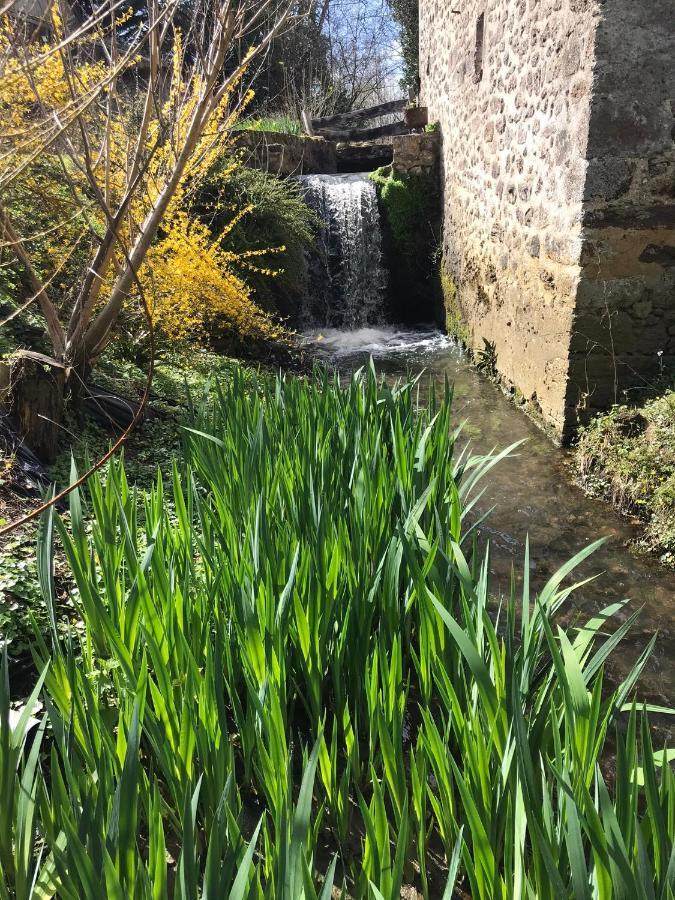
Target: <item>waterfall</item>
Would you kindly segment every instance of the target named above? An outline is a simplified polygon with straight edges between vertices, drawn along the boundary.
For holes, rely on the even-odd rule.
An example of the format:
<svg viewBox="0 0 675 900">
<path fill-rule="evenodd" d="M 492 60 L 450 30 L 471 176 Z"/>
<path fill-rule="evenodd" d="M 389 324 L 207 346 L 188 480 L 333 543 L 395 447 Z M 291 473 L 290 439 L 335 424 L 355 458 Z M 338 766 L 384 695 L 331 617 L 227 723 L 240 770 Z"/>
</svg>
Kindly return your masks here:
<svg viewBox="0 0 675 900">
<path fill-rule="evenodd" d="M 311 175 L 298 177 L 307 203 L 316 211 L 322 223 L 315 247 L 308 257 L 306 288 L 301 317 L 302 325 L 352 329 L 382 322 L 386 281 L 382 258 L 382 239 L 376 189 L 367 174 Z"/>
</svg>

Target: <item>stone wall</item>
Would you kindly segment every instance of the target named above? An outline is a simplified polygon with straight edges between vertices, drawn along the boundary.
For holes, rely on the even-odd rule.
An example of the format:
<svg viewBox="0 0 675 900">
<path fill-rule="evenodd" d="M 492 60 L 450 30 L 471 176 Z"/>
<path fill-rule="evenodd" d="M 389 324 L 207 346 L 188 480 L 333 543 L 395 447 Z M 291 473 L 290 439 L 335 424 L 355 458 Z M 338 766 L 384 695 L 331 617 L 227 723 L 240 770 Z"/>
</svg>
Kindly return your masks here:
<svg viewBox="0 0 675 900">
<path fill-rule="evenodd" d="M 599 298 L 611 293 L 610 313 L 630 309 L 630 317 L 645 315 L 644 343 L 631 352 L 635 361 L 660 349 L 653 344 L 656 310 L 672 309 L 672 265 L 666 227 L 673 210 L 672 164 L 666 97 L 675 97 L 672 59 L 664 58 L 670 24 L 658 0 L 486 0 L 420 0 L 420 57 L 422 102 L 429 107 L 429 119 L 440 123 L 443 141 L 444 247 L 449 319 L 463 319 L 468 344 L 481 350 L 484 339 L 494 343 L 498 369 L 559 437 L 596 405 L 605 405 L 614 391 L 616 361 L 608 372 L 606 332 L 599 337 Z M 635 260 L 630 274 L 621 268 L 627 252 Z M 644 305 L 647 286 L 653 299 L 648 314 Z"/>
<path fill-rule="evenodd" d="M 322 138 L 262 131 L 241 131 L 237 137 L 237 145 L 243 153 L 246 165 L 257 168 L 276 176 L 283 177 L 304 174 L 329 174 L 337 172 L 336 143 Z"/>
<path fill-rule="evenodd" d="M 568 402 L 568 419 L 571 423 L 613 403 L 638 398 L 662 372 L 675 366 L 675 55 L 675 5 L 661 0 L 612 0 L 599 20 L 595 40 L 595 66 L 587 151 L 588 164 L 584 189 L 581 271 L 571 342 Z"/>
<path fill-rule="evenodd" d="M 410 173 L 417 174 L 435 174 L 439 163 L 440 136 L 439 132 L 423 133 L 394 136 L 392 140 L 393 156 L 392 163 L 394 172 L 406 174 Z"/>
</svg>

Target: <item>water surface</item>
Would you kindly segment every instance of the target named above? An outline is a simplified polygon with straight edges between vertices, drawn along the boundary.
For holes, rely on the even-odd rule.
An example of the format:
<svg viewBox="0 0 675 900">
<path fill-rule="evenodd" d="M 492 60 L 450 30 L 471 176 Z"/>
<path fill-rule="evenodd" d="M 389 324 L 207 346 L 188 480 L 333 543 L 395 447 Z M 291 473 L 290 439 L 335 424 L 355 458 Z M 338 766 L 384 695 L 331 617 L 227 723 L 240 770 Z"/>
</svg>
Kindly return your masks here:
<svg viewBox="0 0 675 900">
<path fill-rule="evenodd" d="M 490 452 L 525 438 L 526 444 L 490 472 L 483 486 L 487 489 L 479 504 L 482 511 L 495 507 L 482 529 L 482 537 L 491 544 L 492 591 L 509 591 L 512 567 L 521 572 L 525 540 L 529 534 L 531 578 L 534 588 L 542 585 L 548 576 L 580 549 L 602 536 L 608 541 L 577 570 L 579 578 L 598 576 L 569 600 L 566 616 L 584 618 L 620 599 L 629 599 L 621 618 L 642 606 L 642 613 L 631 634 L 613 660 L 610 674 L 614 679 L 626 673 L 654 632 L 659 632 L 657 644 L 641 683 L 641 695 L 658 704 L 675 703 L 675 630 L 674 623 L 675 573 L 663 567 L 656 559 L 635 553 L 629 546 L 639 535 L 638 529 L 604 502 L 590 498 L 574 483 L 569 454 L 553 445 L 543 432 L 494 385 L 470 366 L 456 343 L 438 331 L 367 327 L 353 331 L 326 329 L 306 333 L 307 341 L 322 358 L 347 374 L 373 358 L 377 370 L 389 380 L 422 373 L 420 392 L 422 399 L 432 379 L 442 389 L 446 376 L 454 386 L 455 419 L 465 422 L 463 436 L 476 452 Z"/>
</svg>

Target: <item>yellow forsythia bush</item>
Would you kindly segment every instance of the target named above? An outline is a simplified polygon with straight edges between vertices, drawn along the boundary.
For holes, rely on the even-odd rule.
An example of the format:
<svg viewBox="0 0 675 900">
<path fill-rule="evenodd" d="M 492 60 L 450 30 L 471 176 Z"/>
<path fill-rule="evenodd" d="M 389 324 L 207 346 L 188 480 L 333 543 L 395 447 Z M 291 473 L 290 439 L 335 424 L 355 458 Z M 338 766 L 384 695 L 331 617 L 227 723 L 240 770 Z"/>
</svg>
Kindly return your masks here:
<svg viewBox="0 0 675 900">
<path fill-rule="evenodd" d="M 105 66 L 89 50 L 102 35 L 94 30 L 72 49 L 83 61 L 77 65 L 77 79 L 68 81 L 58 46 L 63 31 L 56 9 L 52 9 L 51 38 L 26 44 L 26 55 L 35 61 L 28 72 L 10 52 L 13 33 L 7 21 L 0 21 L 0 56 L 8 58 L 0 76 L 0 111 L 3 122 L 0 151 L 0 178 L 12 183 L 6 201 L 46 282 L 58 288 L 63 298 L 78 293 L 81 277 L 96 244 L 91 237 L 105 228 L 102 212 L 88 200 L 90 192 L 83 170 L 60 155 L 58 140 L 36 154 L 36 134 L 70 120 L 78 109 L 86 130 L 97 178 L 112 210 L 119 204 L 133 178 L 129 136 L 136 111 L 133 91 L 127 96 L 118 87 L 108 120 L 97 112 L 105 107 Z M 245 208 L 233 213 L 229 224 L 218 234 L 212 234 L 206 224 L 190 213 L 190 198 L 219 158 L 232 152 L 231 132 L 252 96 L 250 90 L 241 101 L 236 101 L 237 81 L 223 97 L 184 172 L 163 219 L 160 233 L 138 275 L 153 323 L 168 341 L 205 338 L 210 329 L 223 329 L 244 338 L 277 340 L 286 333 L 275 319 L 256 305 L 253 292 L 246 280 L 247 271 L 274 277 L 279 271 L 256 265 L 256 258 L 285 252 L 283 246 L 235 252 L 224 248 L 221 242 L 250 210 Z M 184 82 L 182 38 L 177 32 L 173 44 L 173 70 L 164 109 L 149 125 L 146 147 L 154 149 L 119 230 L 120 243 L 100 284 L 98 306 L 104 304 L 125 257 L 123 249 L 132 246 L 140 225 L 156 201 L 185 141 L 200 92 L 200 84 Z M 79 153 L 81 135 L 76 128 L 67 130 L 72 155 Z M 14 280 L 0 278 L 0 293 L 13 290 Z M 219 177 L 226 180 L 236 168 L 236 162 L 221 170 Z M 164 121 L 172 122 L 171 139 L 163 137 Z M 119 26 L 131 15 L 127 10 L 115 22 Z M 72 257 L 69 269 L 63 266 Z"/>
<path fill-rule="evenodd" d="M 141 281 L 147 288 L 153 322 L 169 337 L 175 340 L 204 337 L 209 327 L 224 327 L 240 336 L 261 339 L 279 339 L 284 331 L 271 317 L 256 306 L 250 288 L 236 270 L 249 267 L 273 277 L 276 271 L 256 267 L 252 261 L 255 257 L 275 251 L 269 249 L 235 253 L 222 249 L 221 241 L 246 211 L 239 214 L 224 233 L 214 238 L 205 224 L 180 210 L 174 210 L 165 223 L 165 236 L 150 249 Z M 276 252 L 282 252 L 284 248 L 276 248 Z"/>
</svg>

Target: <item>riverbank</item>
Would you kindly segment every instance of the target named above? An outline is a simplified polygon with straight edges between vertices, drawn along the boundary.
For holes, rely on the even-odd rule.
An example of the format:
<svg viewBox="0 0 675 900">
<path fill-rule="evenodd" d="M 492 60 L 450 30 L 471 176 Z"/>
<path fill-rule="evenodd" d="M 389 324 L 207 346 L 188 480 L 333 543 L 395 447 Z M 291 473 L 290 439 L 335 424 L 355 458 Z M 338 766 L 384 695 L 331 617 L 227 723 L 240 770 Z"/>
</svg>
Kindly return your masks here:
<svg viewBox="0 0 675 900">
<path fill-rule="evenodd" d="M 670 389 L 639 407 L 616 406 L 609 413 L 599 416 L 581 432 L 574 453 L 575 468 L 581 485 L 589 495 L 610 502 L 623 514 L 639 521 L 642 532 L 635 543 L 638 548 L 657 555 L 661 562 L 670 567 L 675 567 L 675 390 Z"/>
</svg>

